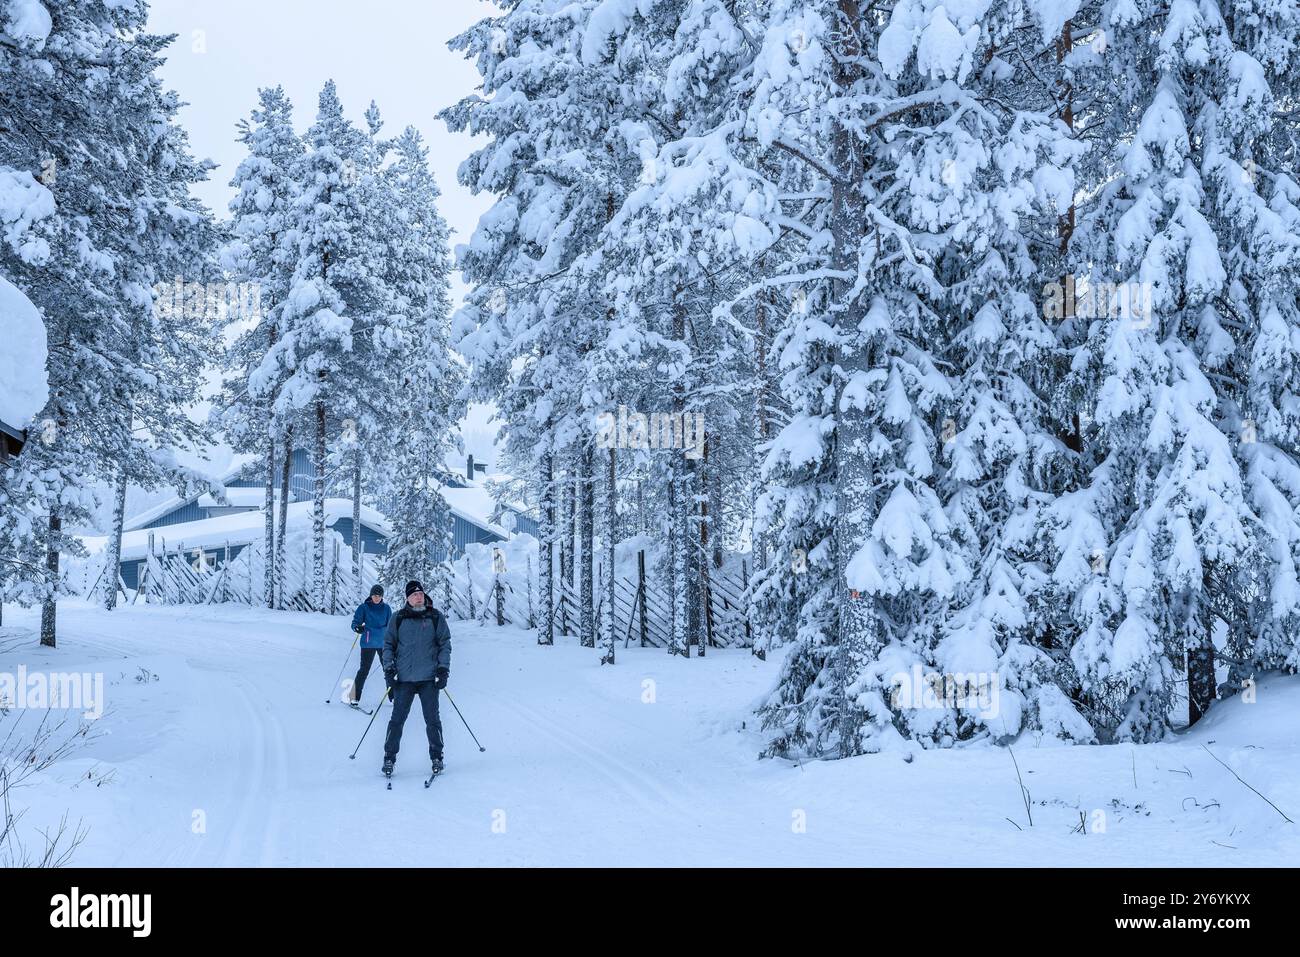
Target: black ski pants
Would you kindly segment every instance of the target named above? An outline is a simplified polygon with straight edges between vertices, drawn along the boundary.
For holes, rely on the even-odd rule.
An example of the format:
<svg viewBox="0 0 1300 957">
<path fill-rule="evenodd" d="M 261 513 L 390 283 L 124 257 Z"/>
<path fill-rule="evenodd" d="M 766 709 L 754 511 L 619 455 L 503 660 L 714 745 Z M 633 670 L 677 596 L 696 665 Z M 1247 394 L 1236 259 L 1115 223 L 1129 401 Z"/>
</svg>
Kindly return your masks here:
<svg viewBox="0 0 1300 957">
<path fill-rule="evenodd" d="M 419 696 L 423 713 L 431 759 L 441 759 L 443 755 L 443 739 L 438 707 L 439 692 L 432 680 L 417 682 L 397 682 L 393 687 L 393 710 L 388 727 L 385 745 L 385 757 L 395 758 L 399 750 L 403 729 L 415 697 Z"/>
</svg>

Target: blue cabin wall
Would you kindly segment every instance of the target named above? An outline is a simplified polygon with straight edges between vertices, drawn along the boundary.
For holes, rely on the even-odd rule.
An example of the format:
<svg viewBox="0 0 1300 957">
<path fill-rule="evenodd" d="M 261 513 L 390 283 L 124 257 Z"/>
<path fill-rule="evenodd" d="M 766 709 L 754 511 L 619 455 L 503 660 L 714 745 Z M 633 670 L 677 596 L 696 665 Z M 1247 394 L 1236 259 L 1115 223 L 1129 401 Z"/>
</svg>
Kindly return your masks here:
<svg viewBox="0 0 1300 957">
<path fill-rule="evenodd" d="M 146 528 L 156 528 L 188 522 L 198 521 L 207 517 L 205 510 L 200 508 L 196 500 L 183 504 L 141 527 Z"/>
<path fill-rule="evenodd" d="M 502 540 L 500 536 L 478 527 L 458 516 L 453 516 L 453 548 L 454 558 L 462 555 L 466 546 L 475 543 L 488 543 Z"/>
<path fill-rule="evenodd" d="M 138 559 L 121 562 L 119 568 L 123 581 L 128 589 L 133 590 L 138 589 L 145 561 Z M 215 554 L 215 569 L 221 569 L 225 563 L 225 545 L 218 549 L 205 549 L 207 554 Z M 245 544 L 231 544 L 229 549 L 232 562 L 246 546 Z M 186 557 L 193 559 L 193 551 L 187 548 Z M 175 554 L 169 544 L 168 554 Z"/>
<path fill-rule="evenodd" d="M 461 558 L 467 545 L 477 543 L 487 544 L 504 540 L 501 536 L 477 526 L 458 516 L 453 516 L 453 561 Z M 387 540 L 374 529 L 362 523 L 362 539 L 365 544 L 365 553 L 369 555 L 382 555 L 387 553 Z M 127 560 L 120 564 L 121 575 L 127 588 L 133 590 L 138 589 L 143 560 Z M 341 535 L 346 544 L 352 540 L 352 517 L 344 517 L 335 522 L 330 528 Z M 521 516 L 516 516 L 516 531 L 536 534 L 536 522 Z M 215 551 L 217 569 L 222 568 L 225 560 L 225 549 L 223 545 L 220 549 L 208 550 L 209 554 Z M 235 558 L 248 545 L 244 544 L 232 544 L 230 548 L 231 558 Z M 440 561 L 444 558 L 438 550 L 433 561 Z M 174 553 L 172 544 L 168 543 L 168 554 Z M 164 543 L 160 540 L 158 544 L 160 548 Z"/>
<path fill-rule="evenodd" d="M 311 497 L 315 472 L 310 455 L 306 449 L 298 448 L 293 451 L 290 466 L 290 501 L 301 501 Z M 249 464 L 239 476 L 226 483 L 227 487 L 250 488 L 264 488 L 265 484 L 264 468 L 265 462 Z M 275 473 L 277 477 L 277 492 L 279 487 L 279 478 L 283 459 L 277 459 Z"/>
<path fill-rule="evenodd" d="M 290 500 L 295 502 L 310 499 L 313 493 L 313 471 L 309 454 L 304 449 L 297 449 L 291 461 Z M 171 511 L 139 527 L 144 528 L 155 528 L 207 519 L 206 510 L 199 506 L 196 499 L 179 505 Z M 264 488 L 264 478 L 250 465 L 246 472 L 227 482 L 227 488 Z"/>
<path fill-rule="evenodd" d="M 313 478 L 315 471 L 310 453 L 302 447 L 293 451 L 290 466 L 290 501 L 310 500 L 313 493 Z M 461 558 L 468 544 L 497 542 L 504 540 L 500 536 L 453 514 L 453 560 Z M 146 528 L 161 528 L 186 522 L 202 521 L 208 517 L 206 509 L 199 507 L 196 499 L 182 504 L 141 527 Z M 249 464 L 242 473 L 226 483 L 230 488 L 264 488 L 264 462 Z M 372 528 L 362 523 L 362 535 L 366 555 L 382 555 L 387 553 L 386 539 Z M 128 588 L 137 589 L 143 561 L 122 561 L 120 568 L 123 580 Z M 538 536 L 538 521 L 530 517 L 515 513 L 514 531 Z M 352 518 L 348 516 L 340 519 L 331 526 L 349 545 L 352 538 Z M 466 487 L 463 476 L 453 472 L 441 476 L 442 480 L 452 487 Z M 231 545 L 232 559 L 247 545 Z M 217 552 L 217 568 L 224 564 L 224 548 Z M 442 561 L 442 555 L 436 555 L 435 560 Z"/>
<path fill-rule="evenodd" d="M 540 537 L 538 533 L 539 525 L 538 521 L 530 517 L 516 513 L 515 516 L 515 532 L 528 534 L 534 537 Z"/>
<path fill-rule="evenodd" d="M 387 553 L 386 539 L 375 530 L 363 522 L 361 526 L 361 536 L 365 553 L 370 555 Z M 344 517 L 335 522 L 331 527 L 341 535 L 345 543 L 351 544 L 353 537 L 353 521 L 351 517 Z"/>
</svg>

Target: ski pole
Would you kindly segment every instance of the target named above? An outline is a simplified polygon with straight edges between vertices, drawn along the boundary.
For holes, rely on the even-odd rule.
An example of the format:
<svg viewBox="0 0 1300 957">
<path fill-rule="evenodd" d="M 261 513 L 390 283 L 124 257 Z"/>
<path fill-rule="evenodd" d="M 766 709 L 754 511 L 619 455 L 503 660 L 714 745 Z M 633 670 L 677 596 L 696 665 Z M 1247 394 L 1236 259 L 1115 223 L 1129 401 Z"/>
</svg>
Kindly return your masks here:
<svg viewBox="0 0 1300 957">
<path fill-rule="evenodd" d="M 354 760 L 359 749 L 375 720 L 384 701 L 390 698 L 392 688 L 391 684 L 386 691 L 384 696 L 376 706 L 356 748 L 349 757 Z"/>
<path fill-rule="evenodd" d="M 462 715 L 448 691 L 444 688 L 442 693 L 445 694 L 465 726 L 481 752 L 486 750 L 478 741 L 472 730 Z"/>
<path fill-rule="evenodd" d="M 339 686 L 343 674 L 347 667 L 352 651 L 355 647 L 361 636 L 361 632 L 357 632 L 352 645 L 349 649 L 347 656 L 340 670 L 335 682 L 332 686 L 330 693 L 331 697 L 327 697 L 326 705 L 332 702 L 332 692 L 334 688 Z"/>
</svg>

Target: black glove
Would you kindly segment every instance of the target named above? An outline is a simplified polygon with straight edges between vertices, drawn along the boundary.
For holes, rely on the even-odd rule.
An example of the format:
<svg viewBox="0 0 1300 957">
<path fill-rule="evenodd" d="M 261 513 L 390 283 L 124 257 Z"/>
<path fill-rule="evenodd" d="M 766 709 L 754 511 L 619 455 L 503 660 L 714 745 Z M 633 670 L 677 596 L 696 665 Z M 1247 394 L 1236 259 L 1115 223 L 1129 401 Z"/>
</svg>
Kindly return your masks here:
<svg viewBox="0 0 1300 957">
<path fill-rule="evenodd" d="M 397 672 L 396 669 L 384 672 L 386 682 L 390 690 L 394 687 L 397 682 Z"/>
<path fill-rule="evenodd" d="M 364 633 L 365 629 L 364 625 L 358 625 L 354 626 L 353 631 L 359 635 Z"/>
<path fill-rule="evenodd" d="M 449 676 L 449 672 L 447 668 L 438 667 L 435 672 L 434 681 L 435 688 L 439 690 L 444 689 L 447 685 Z"/>
</svg>

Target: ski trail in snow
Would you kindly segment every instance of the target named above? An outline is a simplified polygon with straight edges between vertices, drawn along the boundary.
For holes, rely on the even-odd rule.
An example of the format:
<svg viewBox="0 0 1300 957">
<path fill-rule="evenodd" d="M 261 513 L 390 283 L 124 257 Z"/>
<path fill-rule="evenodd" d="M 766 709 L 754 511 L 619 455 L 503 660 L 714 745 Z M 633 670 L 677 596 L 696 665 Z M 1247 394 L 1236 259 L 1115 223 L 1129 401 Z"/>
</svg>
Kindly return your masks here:
<svg viewBox="0 0 1300 957">
<path fill-rule="evenodd" d="M 241 712 L 250 719 L 239 723 L 233 729 L 236 743 L 235 759 L 228 773 L 235 784 L 238 796 L 233 807 L 228 810 L 229 840 L 223 841 L 218 862 L 222 866 L 234 866 L 245 862 L 245 844 L 265 844 L 267 836 L 265 820 L 258 825 L 265 773 L 267 736 L 264 724 L 259 718 L 246 691 L 237 680 L 231 683 L 231 698 L 237 700 Z M 256 828 L 257 837 L 251 840 L 247 836 Z"/>
<path fill-rule="evenodd" d="M 515 700 L 492 694 L 493 700 L 528 720 L 552 742 L 576 757 L 588 767 L 604 777 L 648 809 L 662 813 L 668 808 L 684 817 L 698 814 L 698 806 L 689 806 L 651 777 L 619 759 L 609 750 L 599 747 L 538 710 Z"/>
<path fill-rule="evenodd" d="M 1288 678 L 1265 684 L 1258 704 L 1225 703 L 1186 737 L 1136 748 L 1027 748 L 1018 755 L 1033 791 L 1035 828 L 1017 832 L 1005 818 L 1019 802 L 1007 754 L 996 748 L 921 753 L 910 764 L 891 754 L 801 766 L 755 759 L 760 736 L 734 728 L 779 665 L 728 654 L 688 665 L 633 648 L 615 669 L 597 669 L 588 650 L 563 645 L 539 651 L 530 633 L 457 622 L 457 702 L 488 751 L 478 753 L 447 698 L 442 715 L 451 772 L 425 790 L 424 730 L 418 706 L 409 717 L 394 791 L 386 793 L 378 771 L 390 709 L 379 713 L 354 762 L 349 758 L 369 720 L 321 699 L 353 637 L 326 616 L 232 608 L 125 608 L 112 613 L 72 602 L 63 606 L 58 650 L 35 647 L 36 612 L 18 611 L 24 647 L 1 653 L 0 669 L 69 667 L 107 673 L 105 733 L 64 769 L 57 765 L 24 791 L 30 826 L 55 824 L 64 811 L 89 825 L 90 836 L 73 863 L 89 866 L 481 866 L 629 864 L 925 864 L 965 862 L 1114 864 L 1281 863 L 1295 859 L 1296 840 L 1274 811 L 1205 755 L 1201 742 L 1287 811 L 1300 805 L 1294 732 L 1300 683 Z M 1079 811 L 1106 810 L 1107 832 L 1078 836 Z M 639 699 L 643 675 L 652 675 L 670 692 L 651 708 Z M 96 786 L 68 786 L 92 769 L 117 773 Z M 190 826 L 196 810 L 204 813 L 206 830 Z"/>
</svg>

